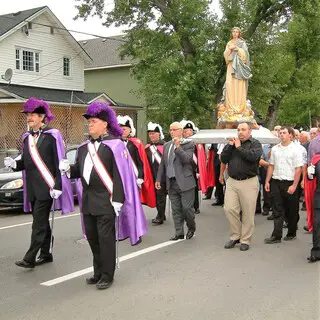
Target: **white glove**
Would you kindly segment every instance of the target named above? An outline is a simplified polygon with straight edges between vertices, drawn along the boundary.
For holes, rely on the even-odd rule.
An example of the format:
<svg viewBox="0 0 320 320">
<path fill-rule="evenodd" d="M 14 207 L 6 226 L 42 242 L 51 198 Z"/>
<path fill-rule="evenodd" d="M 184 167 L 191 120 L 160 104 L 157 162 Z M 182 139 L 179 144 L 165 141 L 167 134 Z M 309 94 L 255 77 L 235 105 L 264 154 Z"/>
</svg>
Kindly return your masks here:
<svg viewBox="0 0 320 320">
<path fill-rule="evenodd" d="M 59 166 L 59 170 L 60 170 L 62 175 L 63 175 L 70 170 L 70 164 L 68 159 L 64 159 L 60 160 Z"/>
<path fill-rule="evenodd" d="M 115 213 L 117 217 L 119 216 L 121 209 L 123 205 L 122 203 L 116 202 L 112 202 L 112 205 L 114 208 Z"/>
<path fill-rule="evenodd" d="M 10 167 L 14 169 L 17 167 L 16 160 L 12 159 L 14 158 L 9 157 L 5 157 L 4 160 L 4 166 L 8 168 Z"/>
<path fill-rule="evenodd" d="M 313 177 L 315 174 L 315 166 L 311 164 L 307 169 L 308 177 L 309 179 L 313 179 Z"/>
<path fill-rule="evenodd" d="M 198 173 L 196 173 L 196 178 L 199 179 L 200 178 L 200 174 Z"/>
<path fill-rule="evenodd" d="M 140 189 L 142 185 L 144 181 L 144 180 L 140 178 L 137 179 L 137 184 Z"/>
<path fill-rule="evenodd" d="M 61 190 L 53 189 L 50 190 L 50 195 L 52 199 L 57 199 L 61 196 L 62 192 Z"/>
</svg>

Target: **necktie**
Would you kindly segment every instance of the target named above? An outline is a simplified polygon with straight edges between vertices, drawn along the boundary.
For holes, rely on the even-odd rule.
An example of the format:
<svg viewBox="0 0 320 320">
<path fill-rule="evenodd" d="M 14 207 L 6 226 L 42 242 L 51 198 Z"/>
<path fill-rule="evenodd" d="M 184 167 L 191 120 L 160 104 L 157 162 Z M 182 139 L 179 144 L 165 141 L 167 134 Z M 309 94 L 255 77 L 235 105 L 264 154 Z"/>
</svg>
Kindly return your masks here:
<svg viewBox="0 0 320 320">
<path fill-rule="evenodd" d="M 175 177 L 174 166 L 173 167 L 174 157 L 174 145 L 172 144 L 169 148 L 168 162 L 167 171 L 167 175 L 170 179 L 171 178 Z"/>
</svg>

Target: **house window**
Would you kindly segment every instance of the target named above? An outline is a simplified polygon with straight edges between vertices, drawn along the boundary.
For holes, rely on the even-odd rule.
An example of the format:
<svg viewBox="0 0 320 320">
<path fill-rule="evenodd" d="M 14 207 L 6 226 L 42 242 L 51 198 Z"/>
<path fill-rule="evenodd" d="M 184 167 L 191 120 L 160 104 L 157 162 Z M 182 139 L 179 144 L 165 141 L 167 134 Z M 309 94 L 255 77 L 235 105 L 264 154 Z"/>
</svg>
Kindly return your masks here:
<svg viewBox="0 0 320 320">
<path fill-rule="evenodd" d="M 26 49 L 16 49 L 16 69 L 21 70 L 35 72 L 39 73 L 40 71 L 40 54 L 39 52 Z"/>
<path fill-rule="evenodd" d="M 20 68 L 20 52 L 17 48 L 16 50 L 16 69 L 19 70 Z"/>
<path fill-rule="evenodd" d="M 66 57 L 64 57 L 63 60 L 63 75 L 66 76 L 70 76 L 70 58 Z"/>
</svg>

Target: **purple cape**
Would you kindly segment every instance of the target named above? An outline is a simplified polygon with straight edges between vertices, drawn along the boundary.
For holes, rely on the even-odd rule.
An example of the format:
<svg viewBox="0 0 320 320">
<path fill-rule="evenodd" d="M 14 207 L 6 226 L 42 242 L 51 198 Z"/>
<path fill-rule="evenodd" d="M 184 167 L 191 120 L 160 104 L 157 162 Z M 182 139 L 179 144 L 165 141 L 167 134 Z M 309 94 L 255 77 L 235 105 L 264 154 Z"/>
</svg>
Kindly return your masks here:
<svg viewBox="0 0 320 320">
<path fill-rule="evenodd" d="M 74 202 L 71 183 L 69 179 L 65 176 L 61 176 L 62 182 L 62 193 L 60 197 L 54 201 L 54 210 L 62 210 L 62 214 L 66 214 L 74 211 Z M 59 161 L 65 157 L 65 149 L 63 140 L 60 132 L 56 129 L 50 129 L 43 132 L 42 134 L 50 134 L 55 138 L 56 142 L 58 161 Z M 25 170 L 23 170 L 23 186 L 24 208 L 24 212 L 31 212 L 32 210 L 30 202 L 28 202 L 27 198 L 26 183 L 26 179 Z M 23 136 L 23 141 L 28 137 L 30 133 L 26 132 Z"/>
<path fill-rule="evenodd" d="M 104 140 L 101 142 L 110 148 L 114 155 L 123 186 L 125 198 L 124 203 L 119 216 L 119 240 L 123 240 L 127 238 L 130 238 L 131 245 L 135 245 L 147 231 L 147 223 L 141 203 L 139 191 L 136 181 L 136 177 L 134 171 L 127 149 L 120 139 L 112 139 L 108 140 Z M 82 187 L 81 183 L 76 183 L 80 210 L 82 213 Z M 78 146 L 80 147 L 89 143 L 89 140 Z M 82 227 L 83 233 L 85 229 Z"/>
</svg>

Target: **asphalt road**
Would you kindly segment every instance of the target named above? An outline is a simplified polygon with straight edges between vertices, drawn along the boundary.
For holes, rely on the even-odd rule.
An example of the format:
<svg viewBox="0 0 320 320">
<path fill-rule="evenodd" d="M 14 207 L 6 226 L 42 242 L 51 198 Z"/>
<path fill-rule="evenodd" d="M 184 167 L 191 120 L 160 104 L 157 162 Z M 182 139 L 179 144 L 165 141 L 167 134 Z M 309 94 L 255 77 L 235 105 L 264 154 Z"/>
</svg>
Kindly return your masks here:
<svg viewBox="0 0 320 320">
<path fill-rule="evenodd" d="M 14 265 L 15 261 L 22 258 L 29 244 L 31 227 L 31 215 L 12 213 L 0 214 L 0 319 L 11 320 L 92 319 L 133 320 L 159 319 L 244 320 L 269 320 L 320 319 L 319 272 L 319 264 L 308 264 L 306 260 L 311 246 L 311 235 L 301 231 L 306 213 L 302 213 L 297 240 L 274 245 L 265 245 L 262 240 L 271 234 L 273 223 L 260 215 L 256 217 L 256 225 L 255 236 L 249 251 L 241 252 L 238 247 L 226 251 L 223 247 L 228 238 L 228 225 L 222 207 L 214 208 L 210 205 L 213 201 L 203 201 L 201 214 L 197 216 L 197 226 L 196 237 L 171 244 L 168 240 L 173 234 L 173 222 L 171 216 L 162 226 L 151 226 L 150 222 L 156 212 L 150 208 L 145 210 L 149 223 L 149 231 L 140 245 L 131 247 L 128 241 L 120 242 L 120 255 L 124 260 L 117 271 L 113 286 L 107 290 L 99 291 L 93 286 L 85 285 L 85 279 L 90 273 L 73 277 L 69 274 L 92 267 L 92 260 L 90 250 L 86 242 L 81 239 L 80 219 L 78 214 L 55 220 L 55 232 L 54 262 L 28 270 L 21 269 Z M 61 281 L 50 286 L 43 285 L 54 279 Z M 72 279 L 66 280 L 60 278 L 67 275 Z M 154 246 L 159 244 L 163 246 L 155 250 Z M 150 252 L 141 251 L 147 247 Z"/>
</svg>

